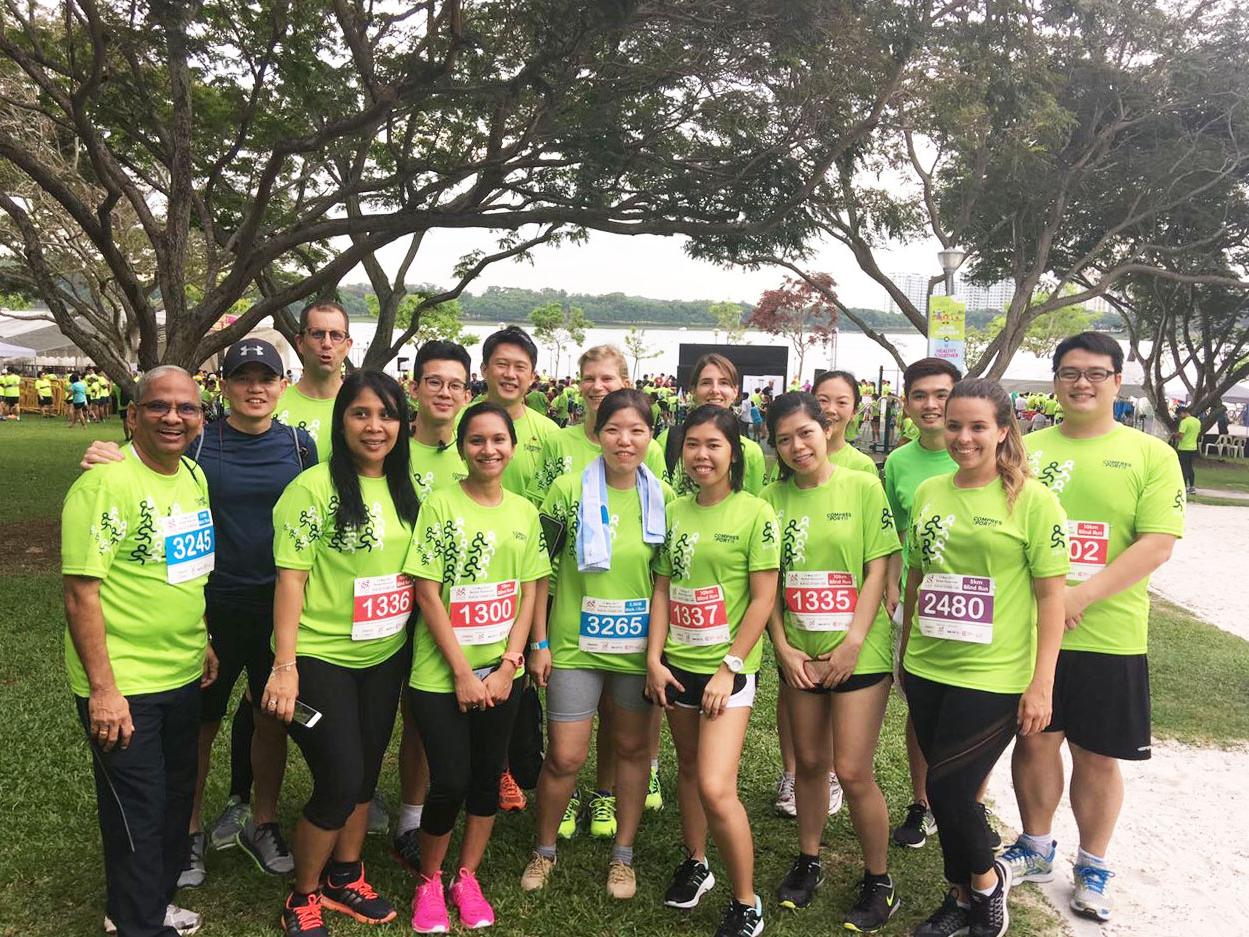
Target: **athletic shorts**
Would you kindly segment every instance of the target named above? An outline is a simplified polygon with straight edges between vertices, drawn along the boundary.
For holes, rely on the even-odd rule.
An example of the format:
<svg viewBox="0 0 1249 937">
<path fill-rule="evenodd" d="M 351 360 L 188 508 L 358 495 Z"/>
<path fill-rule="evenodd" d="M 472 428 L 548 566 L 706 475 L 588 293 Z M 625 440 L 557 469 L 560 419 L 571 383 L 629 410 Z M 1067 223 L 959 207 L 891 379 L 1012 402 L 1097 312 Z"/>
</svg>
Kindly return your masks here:
<svg viewBox="0 0 1249 937">
<path fill-rule="evenodd" d="M 597 710 L 604 690 L 608 691 L 614 704 L 627 711 L 646 711 L 651 705 L 644 695 L 646 680 L 645 674 L 620 673 L 588 668 L 552 668 L 547 687 L 547 717 L 552 722 L 577 722 L 591 718 Z"/>
<path fill-rule="evenodd" d="M 873 686 L 886 679 L 892 677 L 892 673 L 884 672 L 876 673 L 852 674 L 848 679 L 833 687 L 818 686 L 814 688 L 790 688 L 813 694 L 848 693 L 867 688 Z M 777 667 L 778 677 L 781 683 L 789 686 L 786 682 L 781 668 Z"/>
<path fill-rule="evenodd" d="M 217 722 L 223 718 L 228 708 L 231 695 L 240 674 L 246 669 L 248 687 L 254 705 L 258 705 L 271 672 L 274 656 L 270 646 L 273 628 L 273 603 L 271 590 L 263 590 L 254 597 L 220 596 L 206 591 L 205 616 L 219 665 L 217 679 L 204 690 L 201 696 L 201 719 L 205 722 Z"/>
<path fill-rule="evenodd" d="M 86 408 L 86 402 L 74 402 L 73 407 L 77 410 L 82 410 Z"/>
<path fill-rule="evenodd" d="M 714 673 L 694 673 L 672 665 L 665 658 L 664 663 L 684 689 L 680 693 L 668 692 L 666 696 L 670 702 L 681 708 L 700 710 L 703 696 L 706 686 Z M 757 674 L 735 674 L 733 682 L 733 688 L 725 709 L 753 707 L 757 686 Z"/>
<path fill-rule="evenodd" d="M 53 399 L 47 396 L 40 396 L 38 399 L 40 406 L 48 406 L 52 405 Z"/>
<path fill-rule="evenodd" d="M 1063 731 L 1069 741 L 1093 753 L 1122 760 L 1148 760 L 1151 756 L 1151 705 L 1147 655 L 1120 655 L 1074 650 L 1061 650 L 1057 661 L 1053 693 L 1053 718 L 1046 731 Z"/>
</svg>

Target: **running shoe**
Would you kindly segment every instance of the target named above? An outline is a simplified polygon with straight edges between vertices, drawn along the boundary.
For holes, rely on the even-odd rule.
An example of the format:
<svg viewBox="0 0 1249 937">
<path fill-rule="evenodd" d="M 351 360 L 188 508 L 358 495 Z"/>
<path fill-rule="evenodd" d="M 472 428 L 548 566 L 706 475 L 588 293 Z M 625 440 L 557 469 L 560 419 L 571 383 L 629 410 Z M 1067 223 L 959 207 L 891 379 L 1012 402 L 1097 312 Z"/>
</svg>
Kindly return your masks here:
<svg viewBox="0 0 1249 937">
<path fill-rule="evenodd" d="M 959 904 L 957 900 L 957 892 L 953 889 L 949 889 L 941 906 L 913 931 L 913 937 L 967 937 L 970 925 L 970 908 Z"/>
<path fill-rule="evenodd" d="M 797 817 L 797 810 L 794 789 L 794 777 L 783 773 L 777 783 L 776 794 L 774 805 L 778 814 L 787 817 Z"/>
<path fill-rule="evenodd" d="M 819 860 L 799 855 L 794 862 L 782 881 L 778 889 L 778 901 L 781 907 L 796 910 L 807 907 L 815 897 L 815 893 L 822 881 L 822 868 Z"/>
<path fill-rule="evenodd" d="M 589 828 L 591 836 L 597 838 L 610 838 L 615 836 L 617 830 L 616 807 L 616 799 L 614 795 L 595 791 L 590 797 L 587 807 L 587 811 L 590 817 Z"/>
<path fill-rule="evenodd" d="M 1010 869 L 1000 859 L 993 864 L 998 876 L 998 881 L 991 895 L 982 895 L 973 890 L 971 894 L 971 905 L 969 917 L 969 937 L 1004 937 L 1009 926 L 1009 914 L 1007 904 L 1007 899 L 1011 884 Z"/>
<path fill-rule="evenodd" d="M 556 865 L 556 859 L 547 857 L 535 852 L 531 857 L 522 874 L 521 881 L 522 890 L 529 892 L 538 890 L 545 887 Z"/>
<path fill-rule="evenodd" d="M 1110 870 L 1100 867 L 1084 865 L 1076 865 L 1073 870 L 1075 890 L 1070 901 L 1071 908 L 1078 913 L 1102 922 L 1109 920 L 1114 905 L 1108 892 L 1108 881 L 1114 874 Z"/>
<path fill-rule="evenodd" d="M 677 868 L 665 893 L 664 904 L 669 907 L 684 909 L 691 909 L 697 906 L 703 896 L 715 886 L 715 878 L 705 860 L 701 862 L 689 856 Z"/>
<path fill-rule="evenodd" d="M 582 796 L 580 788 L 576 788 L 573 793 L 565 810 L 563 817 L 557 831 L 559 838 L 570 839 L 576 835 L 582 802 Z"/>
<path fill-rule="evenodd" d="M 715 937 L 757 937 L 762 933 L 764 926 L 761 903 L 757 898 L 755 906 L 744 905 L 734 899 L 730 899 L 721 922 L 715 933 Z"/>
<path fill-rule="evenodd" d="M 613 859 L 609 864 L 606 885 L 607 892 L 613 898 L 621 900 L 632 899 L 636 893 L 636 876 L 632 866 L 618 859 Z"/>
<path fill-rule="evenodd" d="M 937 831 L 935 818 L 926 805 L 918 803 L 913 803 L 908 807 L 905 821 L 892 831 L 892 840 L 896 845 L 911 848 L 920 848 L 924 846 L 928 837 Z"/>
<path fill-rule="evenodd" d="M 989 847 L 996 853 L 1002 852 L 1002 839 L 993 822 L 992 817 L 988 810 L 986 805 L 982 803 L 978 803 L 979 810 L 982 814 L 987 829 L 988 837 L 987 839 Z"/>
<path fill-rule="evenodd" d="M 450 927 L 441 872 L 436 872 L 432 877 L 421 876 L 413 897 L 412 908 L 412 929 L 418 933 L 447 933 Z"/>
<path fill-rule="evenodd" d="M 364 863 L 359 862 L 359 876 L 355 880 L 343 885 L 335 885 L 328 876 L 322 887 L 322 903 L 324 908 L 344 914 L 363 924 L 382 924 L 387 923 L 396 917 L 396 911 L 384 898 L 380 897 L 370 884 L 366 881 Z"/>
<path fill-rule="evenodd" d="M 322 895 L 318 892 L 306 895 L 297 895 L 292 892 L 287 898 L 280 916 L 279 925 L 286 937 L 329 937 L 329 932 L 324 923 L 322 911 Z"/>
<path fill-rule="evenodd" d="M 901 906 L 892 881 L 870 881 L 865 874 L 860 886 L 859 897 L 846 916 L 843 923 L 844 929 L 855 933 L 872 934 L 883 928 L 897 912 Z"/>
<path fill-rule="evenodd" d="M 515 780 L 510 771 L 504 771 L 500 777 L 499 794 L 499 808 L 504 811 L 511 812 L 519 812 L 525 810 L 527 803 L 525 795 Z"/>
<path fill-rule="evenodd" d="M 492 926 L 495 922 L 495 912 L 482 893 L 479 883 L 474 874 L 465 868 L 461 868 L 455 880 L 451 885 L 449 890 L 451 901 L 455 906 L 462 925 L 470 929 L 478 929 Z"/>
<path fill-rule="evenodd" d="M 650 770 L 647 792 L 645 800 L 645 809 L 656 811 L 662 810 L 664 803 L 662 790 L 660 784 L 659 775 L 657 767 L 652 766 Z"/>
<path fill-rule="evenodd" d="M 419 828 L 412 828 L 396 836 L 392 841 L 391 851 L 396 860 L 412 874 L 417 874 L 419 870 L 419 862 L 420 854 L 419 845 L 420 833 Z"/>
<path fill-rule="evenodd" d="M 1056 840 L 1052 841 L 1048 853 L 1043 855 L 1030 848 L 1021 837 L 1004 851 L 1000 858 L 1002 862 L 1010 868 L 1012 883 L 1047 883 L 1053 880 L 1053 865 L 1056 855 Z"/>
<path fill-rule="evenodd" d="M 201 832 L 191 834 L 191 842 L 186 865 L 179 877 L 176 887 L 183 888 L 199 887 L 204 884 L 206 877 L 206 871 L 205 856 L 207 840 L 206 834 Z"/>
<path fill-rule="evenodd" d="M 202 914 L 169 903 L 166 909 L 164 920 L 164 925 L 175 929 L 181 937 L 189 937 L 199 931 L 202 925 Z M 117 926 L 107 914 L 104 918 L 103 928 L 106 934 L 113 935 L 117 934 Z"/>
<path fill-rule="evenodd" d="M 273 822 L 255 825 L 249 817 L 243 828 L 236 836 L 237 844 L 243 852 L 250 856 L 261 871 L 271 875 L 285 875 L 294 872 L 294 860 L 277 823 Z"/>
<path fill-rule="evenodd" d="M 251 815 L 251 808 L 249 804 L 243 803 L 237 795 L 231 795 L 220 815 L 214 820 L 209 829 L 209 843 L 214 850 L 225 850 L 237 845 L 236 838 Z"/>
<path fill-rule="evenodd" d="M 844 794 L 841 786 L 835 773 L 830 771 L 829 776 L 829 796 L 828 815 L 832 816 L 838 813 L 842 808 L 844 801 Z"/>
<path fill-rule="evenodd" d="M 368 824 L 368 833 L 384 835 L 388 833 L 390 821 L 387 804 L 380 791 L 375 791 L 374 796 L 369 805 Z"/>
</svg>

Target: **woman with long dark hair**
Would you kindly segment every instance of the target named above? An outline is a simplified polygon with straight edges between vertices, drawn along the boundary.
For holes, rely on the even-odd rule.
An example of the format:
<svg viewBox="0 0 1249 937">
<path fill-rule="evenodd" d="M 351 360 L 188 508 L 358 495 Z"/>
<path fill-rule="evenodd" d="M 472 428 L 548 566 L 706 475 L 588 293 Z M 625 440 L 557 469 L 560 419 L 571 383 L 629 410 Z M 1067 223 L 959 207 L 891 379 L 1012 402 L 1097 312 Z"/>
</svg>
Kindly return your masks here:
<svg viewBox="0 0 1249 937">
<path fill-rule="evenodd" d="M 943 903 L 915 932 L 920 937 L 951 934 L 965 928 L 975 937 L 1002 937 L 1009 923 L 1006 899 L 1011 883 L 1009 866 L 994 858 L 986 817 L 975 796 L 1014 734 L 1028 736 L 1043 731 L 1051 719 L 1053 678 L 1064 627 L 1065 582 L 1069 566 L 1065 515 L 1056 497 L 1028 472 L 1026 455 L 1010 398 L 997 382 L 976 378 L 958 383 L 948 397 L 945 414 L 945 444 L 958 470 L 923 481 L 916 491 L 908 538 L 909 567 L 903 619 L 902 678 L 916 738 L 928 764 L 927 795 L 939 829 L 948 892 Z"/>
<path fill-rule="evenodd" d="M 393 920 L 396 911 L 368 884 L 360 854 L 368 827 L 368 810 L 390 735 L 408 659 L 405 627 L 413 607 L 412 582 L 402 571 L 419 507 L 409 470 L 407 399 L 397 381 L 381 372 L 361 369 L 346 377 L 333 406 L 331 459 L 305 471 L 291 482 L 274 508 L 274 553 L 277 575 L 274 609 L 274 665 L 260 702 L 262 710 L 290 723 L 290 737 L 302 748 L 314 786 L 294 835 L 295 881 L 281 914 L 287 935 L 324 934 L 323 907 L 369 924 Z"/>
</svg>

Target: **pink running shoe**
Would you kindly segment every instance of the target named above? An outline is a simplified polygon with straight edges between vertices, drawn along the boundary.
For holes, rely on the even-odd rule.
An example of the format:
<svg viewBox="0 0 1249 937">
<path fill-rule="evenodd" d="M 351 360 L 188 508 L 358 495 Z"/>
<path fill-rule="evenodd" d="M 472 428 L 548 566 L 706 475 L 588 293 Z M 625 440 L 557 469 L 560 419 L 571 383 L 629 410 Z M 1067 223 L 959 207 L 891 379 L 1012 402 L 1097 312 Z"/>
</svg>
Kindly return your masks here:
<svg viewBox="0 0 1249 937">
<path fill-rule="evenodd" d="M 456 908 L 462 924 L 469 929 L 489 927 L 495 923 L 495 915 L 492 907 L 484 897 L 476 877 L 468 869 L 461 868 L 456 879 L 450 887 L 450 897 Z"/>
<path fill-rule="evenodd" d="M 424 934 L 439 933 L 448 933 L 450 925 L 441 875 L 439 871 L 431 877 L 419 876 L 413 899 L 412 926 L 415 932 Z"/>
</svg>

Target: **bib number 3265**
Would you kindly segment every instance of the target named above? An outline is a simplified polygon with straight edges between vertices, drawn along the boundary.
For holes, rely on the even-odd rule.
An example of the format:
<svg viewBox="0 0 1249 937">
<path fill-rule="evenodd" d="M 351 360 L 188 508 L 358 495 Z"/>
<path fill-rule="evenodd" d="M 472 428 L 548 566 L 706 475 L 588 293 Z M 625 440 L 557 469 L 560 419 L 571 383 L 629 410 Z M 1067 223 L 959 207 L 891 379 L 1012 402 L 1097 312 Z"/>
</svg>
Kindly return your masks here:
<svg viewBox="0 0 1249 937">
<path fill-rule="evenodd" d="M 507 638 L 518 612 L 519 584 L 516 579 L 501 582 L 464 584 L 452 587 L 450 597 L 450 618 L 458 643 L 462 645 L 492 644 Z"/>
<path fill-rule="evenodd" d="M 352 641 L 372 640 L 391 636 L 403 629 L 412 611 L 414 599 L 414 588 L 412 579 L 403 573 L 377 576 L 356 578 L 354 582 Z"/>
<path fill-rule="evenodd" d="M 168 584 L 179 584 L 205 575 L 214 569 L 215 557 L 215 533 L 210 510 L 201 510 L 167 516 L 161 519 Z"/>
<path fill-rule="evenodd" d="M 723 591 L 720 585 L 695 588 L 675 586 L 670 587 L 670 633 L 677 642 L 693 646 L 728 644 L 731 640 Z"/>
<path fill-rule="evenodd" d="M 646 651 L 648 633 L 650 600 L 646 598 L 626 599 L 608 599 L 584 596 L 580 612 L 578 646 L 581 652 L 619 654 Z"/>
<path fill-rule="evenodd" d="M 992 578 L 951 574 L 930 573 L 924 577 L 919 592 L 918 622 L 921 633 L 926 637 L 982 644 L 991 644 L 993 633 L 994 585 Z"/>
</svg>

